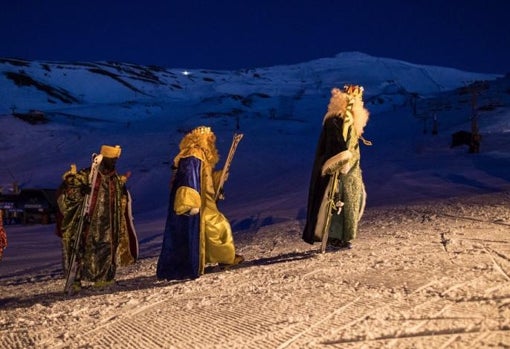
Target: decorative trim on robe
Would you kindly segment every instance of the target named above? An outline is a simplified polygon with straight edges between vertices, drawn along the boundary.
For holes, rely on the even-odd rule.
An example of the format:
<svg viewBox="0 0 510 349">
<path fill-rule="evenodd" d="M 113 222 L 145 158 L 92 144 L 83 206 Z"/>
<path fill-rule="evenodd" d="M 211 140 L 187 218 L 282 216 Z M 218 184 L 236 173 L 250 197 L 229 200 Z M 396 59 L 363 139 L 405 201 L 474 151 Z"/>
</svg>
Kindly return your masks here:
<svg viewBox="0 0 510 349">
<path fill-rule="evenodd" d="M 348 150 L 340 152 L 330 158 L 326 160 L 322 168 L 321 174 L 324 176 L 327 174 L 331 174 L 338 170 L 343 174 L 348 173 L 352 166 L 349 161 L 353 156 L 352 152 Z"/>
</svg>

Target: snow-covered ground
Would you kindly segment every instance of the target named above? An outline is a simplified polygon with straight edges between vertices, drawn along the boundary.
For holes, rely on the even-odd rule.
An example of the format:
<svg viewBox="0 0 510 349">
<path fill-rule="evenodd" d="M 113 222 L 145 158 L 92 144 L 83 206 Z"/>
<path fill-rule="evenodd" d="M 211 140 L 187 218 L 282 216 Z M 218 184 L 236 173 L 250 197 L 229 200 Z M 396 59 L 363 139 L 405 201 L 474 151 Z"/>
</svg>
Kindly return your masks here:
<svg viewBox="0 0 510 349">
<path fill-rule="evenodd" d="M 62 294 L 63 281 L 56 266 L 42 259 L 33 259 L 40 267 L 21 276 L 2 278 L 2 289 L 0 326 L 3 348 L 361 348 L 510 348 L 510 269 L 508 235 L 510 231 L 510 191 L 490 194 L 480 194 L 410 205 L 371 207 L 367 211 L 352 250 L 318 252 L 318 247 L 305 244 L 300 238 L 303 222 L 297 219 L 236 233 L 237 248 L 248 259 L 236 269 L 224 271 L 211 267 L 207 274 L 194 281 L 184 282 L 158 281 L 155 277 L 156 256 L 161 238 L 144 240 L 143 257 L 137 264 L 118 273 L 118 285 L 106 290 L 84 289 L 77 296 L 67 297 Z M 141 224 L 143 234 L 162 228 Z M 9 231 L 11 236 L 24 233 L 20 226 Z M 55 241 L 40 247 L 58 248 Z"/>
<path fill-rule="evenodd" d="M 232 72 L 201 70 L 183 76 L 179 70 L 148 71 L 132 65 L 99 64 L 120 74 L 114 79 L 85 69 L 89 64 L 27 62 L 23 67 L 0 61 L 0 86 L 4 92 L 0 97 L 0 149 L 3 165 L 0 179 L 5 188 L 14 176 L 22 187 L 55 187 L 71 162 L 85 168 L 91 153 L 98 151 L 101 144 L 120 144 L 124 150 L 118 164 L 119 171 L 133 171 L 129 183 L 134 200 L 135 223 L 140 241 L 141 257 L 137 265 L 118 271 L 118 284 L 107 290 L 84 289 L 79 295 L 68 297 L 62 294 L 60 241 L 54 234 L 54 225 L 6 225 L 9 245 L 0 264 L 0 344 L 6 348 L 292 348 L 315 347 L 361 348 L 510 348 L 510 151 L 509 79 L 441 68 L 421 66 L 354 53 L 297 65 Z M 238 250 L 247 260 L 236 269 L 221 270 L 212 265 L 205 276 L 190 282 L 163 282 L 155 279 L 155 265 L 160 248 L 168 200 L 169 165 L 184 131 L 201 124 L 211 125 L 218 135 L 220 152 L 225 156 L 234 132 L 244 132 L 220 208 L 231 221 Z M 331 87 L 355 82 L 365 86 L 367 106 L 372 113 L 365 135 L 374 146 L 362 146 L 362 167 L 368 191 L 368 205 L 353 249 L 317 254 L 318 247 L 301 242 L 310 167 Z M 449 148 L 452 132 L 470 129 L 472 93 L 462 87 L 479 79 L 490 81 L 477 98 L 482 146 L 479 154 L 468 154 L 467 147 Z M 14 85 L 4 72 L 20 71 L 59 92 L 51 95 L 31 87 Z M 17 112 L 40 109 L 51 119 L 47 124 L 31 125 L 9 115 L 15 106 Z M 69 105 L 58 100 L 65 92 L 81 101 Z M 438 135 L 430 134 L 434 112 L 438 121 Z M 416 116 L 412 109 L 413 96 L 418 95 Z"/>
</svg>

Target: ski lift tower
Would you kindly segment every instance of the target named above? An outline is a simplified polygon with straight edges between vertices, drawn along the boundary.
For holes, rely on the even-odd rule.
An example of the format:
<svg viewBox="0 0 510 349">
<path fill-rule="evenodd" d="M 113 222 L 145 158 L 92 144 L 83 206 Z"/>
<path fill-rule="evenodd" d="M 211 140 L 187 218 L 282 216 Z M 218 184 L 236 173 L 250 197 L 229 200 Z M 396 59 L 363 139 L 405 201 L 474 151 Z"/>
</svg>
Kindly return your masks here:
<svg viewBox="0 0 510 349">
<path fill-rule="evenodd" d="M 478 111 L 478 97 L 481 93 L 483 91 L 488 89 L 487 82 L 485 81 L 475 81 L 466 86 L 471 95 L 471 105 L 472 109 L 471 122 L 471 141 L 469 147 L 469 153 L 478 153 L 480 144 L 481 137 L 479 132 L 478 119 L 479 116 Z"/>
</svg>

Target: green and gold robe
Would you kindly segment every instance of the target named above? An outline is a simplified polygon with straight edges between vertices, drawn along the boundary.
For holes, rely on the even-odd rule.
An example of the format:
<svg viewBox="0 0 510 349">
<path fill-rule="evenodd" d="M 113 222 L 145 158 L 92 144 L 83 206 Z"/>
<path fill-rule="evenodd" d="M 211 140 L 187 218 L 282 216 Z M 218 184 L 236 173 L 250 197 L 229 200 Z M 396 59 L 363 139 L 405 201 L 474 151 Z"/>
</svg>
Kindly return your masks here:
<svg viewBox="0 0 510 349">
<path fill-rule="evenodd" d="M 57 224 L 57 234 L 62 238 L 63 258 L 63 270 L 67 271 L 73 244 L 75 240 L 85 196 L 87 190 L 91 190 L 91 214 L 83 229 L 80 253 L 78 255 L 78 270 L 76 280 L 93 281 L 111 281 L 115 277 L 117 266 L 124 266 L 136 262 L 138 255 L 138 241 L 133 223 L 131 207 L 131 198 L 125 184 L 125 179 L 117 174 L 114 170 L 107 173 L 99 171 L 95 187 L 90 189 L 88 181 L 90 169 L 83 169 L 75 173 L 67 172 L 60 188 L 57 200 L 59 208 L 59 218 Z"/>
</svg>

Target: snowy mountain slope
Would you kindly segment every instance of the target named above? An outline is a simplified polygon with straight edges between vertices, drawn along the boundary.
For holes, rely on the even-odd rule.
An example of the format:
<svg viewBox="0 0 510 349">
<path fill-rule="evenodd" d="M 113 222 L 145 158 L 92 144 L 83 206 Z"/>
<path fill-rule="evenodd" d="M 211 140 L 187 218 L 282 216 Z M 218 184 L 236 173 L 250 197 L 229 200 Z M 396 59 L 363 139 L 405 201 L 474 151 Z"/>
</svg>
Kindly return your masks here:
<svg viewBox="0 0 510 349">
<path fill-rule="evenodd" d="M 417 96 L 420 115 L 428 115 L 435 101 L 445 100 L 452 105 L 446 117 L 441 110 L 440 122 L 446 132 L 464 126 L 469 120 L 470 96 L 461 96 L 459 91 L 473 80 L 498 81 L 499 76 L 464 72 L 449 68 L 422 66 L 396 60 L 374 57 L 359 53 L 342 53 L 335 57 L 294 65 L 236 71 L 170 69 L 112 62 L 46 62 L 0 59 L 0 127 L 3 131 L 0 147 L 5 165 L 0 172 L 0 184 L 6 187 L 15 179 L 23 187 L 57 187 L 61 174 L 74 162 L 80 167 L 87 167 L 91 153 L 98 151 L 101 144 L 121 144 L 124 153 L 118 165 L 119 171 L 131 171 L 130 185 L 137 213 L 166 208 L 169 166 L 184 132 L 200 124 L 210 124 L 217 134 L 220 153 L 226 155 L 233 132 L 245 132 L 226 190 L 235 193 L 224 204 L 234 210 L 239 210 L 239 219 L 247 219 L 241 208 L 254 202 L 265 202 L 276 216 L 302 215 L 309 171 L 317 138 L 331 87 L 356 82 L 365 86 L 367 106 L 372 114 L 366 136 L 374 141 L 375 146 L 366 151 L 364 162 L 368 169 L 381 161 L 369 154 L 391 153 L 395 146 L 411 149 L 407 156 L 414 156 L 415 146 L 405 146 L 406 142 L 416 142 L 415 132 L 421 132 L 423 119 L 413 116 L 410 105 L 412 96 Z M 22 113 L 32 109 L 41 110 L 49 121 L 43 124 L 32 125 L 11 116 L 12 111 Z M 448 144 L 448 134 L 442 134 L 442 145 Z M 501 87 L 497 95 L 507 96 Z M 500 119 L 508 119 L 504 111 Z"/>
<path fill-rule="evenodd" d="M 34 62 L 12 59 L 0 59 L 0 68 L 2 80 L 1 87 L 4 92 L 0 101 L 0 111 L 5 114 L 13 105 L 20 111 L 31 109 L 50 110 L 65 106 L 108 103 L 125 103 L 136 101 L 166 99 L 189 99 L 226 95 L 246 97 L 256 93 L 272 96 L 294 96 L 306 93 L 316 94 L 335 86 L 347 83 L 360 83 L 364 85 L 369 97 L 384 93 L 392 89 L 403 91 L 414 92 L 425 95 L 453 89 L 462 86 L 465 81 L 497 79 L 496 75 L 469 73 L 447 68 L 420 66 L 401 61 L 374 57 L 359 53 L 342 53 L 333 58 L 326 58 L 300 64 L 229 72 L 225 71 L 170 69 L 153 66 L 144 66 L 112 62 Z"/>
</svg>

